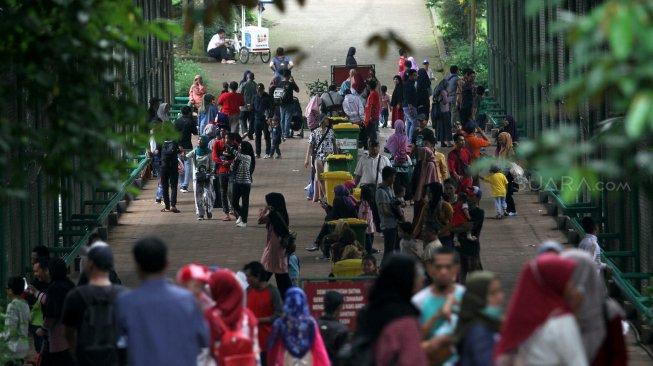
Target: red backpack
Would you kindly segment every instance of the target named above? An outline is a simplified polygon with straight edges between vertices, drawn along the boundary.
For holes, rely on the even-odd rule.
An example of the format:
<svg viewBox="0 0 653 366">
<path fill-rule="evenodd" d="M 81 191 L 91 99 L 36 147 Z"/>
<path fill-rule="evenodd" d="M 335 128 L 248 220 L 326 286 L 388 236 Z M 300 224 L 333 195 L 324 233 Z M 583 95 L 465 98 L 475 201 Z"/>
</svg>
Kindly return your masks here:
<svg viewBox="0 0 653 366">
<path fill-rule="evenodd" d="M 247 314 L 243 312 L 242 318 L 235 330 L 228 328 L 221 318 L 218 309 L 211 309 L 209 312 L 209 319 L 212 326 L 216 325 L 223 331 L 218 344 L 215 340 L 211 347 L 211 351 L 216 361 L 219 366 L 256 366 L 257 364 L 255 348 L 255 344 L 249 334 L 242 329 L 249 328 Z"/>
</svg>

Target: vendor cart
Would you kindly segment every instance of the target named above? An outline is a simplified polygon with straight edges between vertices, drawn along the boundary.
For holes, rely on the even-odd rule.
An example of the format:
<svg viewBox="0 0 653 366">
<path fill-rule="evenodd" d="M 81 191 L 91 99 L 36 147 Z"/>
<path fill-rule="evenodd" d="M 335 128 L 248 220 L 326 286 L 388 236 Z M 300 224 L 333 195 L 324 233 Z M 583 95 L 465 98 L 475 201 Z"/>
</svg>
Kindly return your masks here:
<svg viewBox="0 0 653 366">
<path fill-rule="evenodd" d="M 271 53 L 269 45 L 269 29 L 261 26 L 261 15 L 264 10 L 264 4 L 269 4 L 274 2 L 271 0 L 258 1 L 257 9 L 258 13 L 258 26 L 246 26 L 246 16 L 245 7 L 241 5 L 241 18 L 240 29 L 237 28 L 238 24 L 234 24 L 234 40 L 233 44 L 235 55 L 242 64 L 246 64 L 252 55 L 256 58 L 258 55 L 263 63 L 268 63 L 271 58 Z"/>
</svg>

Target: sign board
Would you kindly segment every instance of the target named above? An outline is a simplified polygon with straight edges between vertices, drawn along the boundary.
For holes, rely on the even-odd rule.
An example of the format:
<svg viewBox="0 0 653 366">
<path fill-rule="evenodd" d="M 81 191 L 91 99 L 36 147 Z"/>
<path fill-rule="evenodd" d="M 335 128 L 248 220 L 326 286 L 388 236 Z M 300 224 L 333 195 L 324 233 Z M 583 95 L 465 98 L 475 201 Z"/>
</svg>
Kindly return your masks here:
<svg viewBox="0 0 653 366">
<path fill-rule="evenodd" d="M 329 291 L 336 291 L 341 293 L 345 299 L 340 314 L 339 321 L 354 332 L 356 324 L 356 319 L 361 308 L 367 304 L 367 296 L 369 289 L 374 282 L 374 278 L 357 278 L 345 279 L 341 278 L 335 279 L 308 279 L 301 279 L 303 285 L 303 289 L 307 297 L 308 304 L 311 314 L 315 319 L 319 319 L 323 315 L 324 309 L 324 295 Z"/>
<path fill-rule="evenodd" d="M 338 146 L 340 150 L 357 150 L 358 148 L 358 143 L 357 139 L 345 138 L 340 138 L 336 140 Z"/>
<path fill-rule="evenodd" d="M 375 70 L 375 65 L 359 65 L 355 66 L 335 65 L 331 65 L 331 82 L 339 88 L 345 80 L 349 78 L 349 73 L 351 69 L 356 69 L 364 80 L 368 79 L 370 75 L 370 70 Z"/>
</svg>

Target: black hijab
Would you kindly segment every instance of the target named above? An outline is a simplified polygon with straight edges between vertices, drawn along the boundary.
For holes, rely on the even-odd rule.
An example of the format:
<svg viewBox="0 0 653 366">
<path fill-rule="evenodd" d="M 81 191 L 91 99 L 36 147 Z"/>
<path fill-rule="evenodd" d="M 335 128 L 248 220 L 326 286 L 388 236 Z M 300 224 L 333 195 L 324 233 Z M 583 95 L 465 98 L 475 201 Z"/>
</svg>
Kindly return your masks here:
<svg viewBox="0 0 653 366">
<path fill-rule="evenodd" d="M 357 323 L 357 335 L 375 339 L 379 336 L 386 325 L 399 318 L 406 316 L 418 317 L 419 313 L 418 309 L 411 302 L 416 274 L 416 262 L 414 257 L 404 254 L 393 254 L 382 268 L 380 275 L 370 290 L 368 297 L 368 303 L 360 312 Z"/>
<path fill-rule="evenodd" d="M 393 79 L 397 79 L 399 82 L 395 87 L 392 93 L 391 102 L 391 106 L 400 105 L 402 104 L 403 100 L 403 83 L 401 79 L 400 75 L 395 75 Z"/>
<path fill-rule="evenodd" d="M 357 62 L 354 56 L 356 52 L 356 48 L 354 47 L 350 47 L 347 54 L 346 59 L 346 66 L 357 66 Z"/>
<path fill-rule="evenodd" d="M 271 211 L 269 215 L 269 220 L 275 233 L 282 238 L 289 234 L 288 225 L 289 227 L 289 218 L 286 207 L 284 196 L 280 193 L 273 192 L 267 194 L 265 198 L 267 205 L 271 207 Z"/>
<path fill-rule="evenodd" d="M 51 261 L 48 267 L 51 280 L 50 285 L 46 291 L 46 299 L 43 308 L 43 315 L 46 317 L 59 319 L 62 312 L 65 298 L 69 291 L 74 288 L 74 284 L 67 276 L 67 269 L 66 264 L 63 259 L 58 258 Z"/>
</svg>

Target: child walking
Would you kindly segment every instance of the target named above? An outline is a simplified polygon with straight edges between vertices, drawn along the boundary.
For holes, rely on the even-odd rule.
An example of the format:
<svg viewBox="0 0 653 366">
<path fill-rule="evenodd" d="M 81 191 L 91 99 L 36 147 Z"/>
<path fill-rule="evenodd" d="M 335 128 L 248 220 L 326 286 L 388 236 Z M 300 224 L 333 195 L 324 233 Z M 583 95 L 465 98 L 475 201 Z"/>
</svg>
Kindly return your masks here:
<svg viewBox="0 0 653 366">
<path fill-rule="evenodd" d="M 505 175 L 503 174 L 498 166 L 493 166 L 489 169 L 491 174 L 487 177 L 481 177 L 482 179 L 490 184 L 492 189 L 492 195 L 494 199 L 496 212 L 496 219 L 502 219 L 503 215 L 508 216 L 506 198 L 507 191 L 508 181 Z"/>
<path fill-rule="evenodd" d="M 361 201 L 359 206 L 357 215 L 359 219 L 366 220 L 368 224 L 365 234 L 365 249 L 367 254 L 373 254 L 379 250 L 373 250 L 373 245 L 375 229 L 375 226 L 373 218 L 372 203 L 372 190 L 368 185 L 361 187 Z"/>
<path fill-rule="evenodd" d="M 212 219 L 212 211 L 215 198 L 215 194 L 213 184 L 213 177 L 210 175 L 213 170 L 213 163 L 211 155 L 211 151 L 208 147 L 209 137 L 205 135 L 199 137 L 199 143 L 196 149 L 186 154 L 186 158 L 191 160 L 193 169 L 193 188 L 195 195 L 195 203 L 197 220 L 204 220 L 204 214 L 208 219 Z"/>
<path fill-rule="evenodd" d="M 275 118 L 273 118 L 270 125 L 271 127 L 271 137 L 272 141 L 271 158 L 276 153 L 275 159 L 281 159 L 280 145 L 282 141 L 282 130 L 279 124 L 279 120 L 275 114 Z"/>
</svg>

